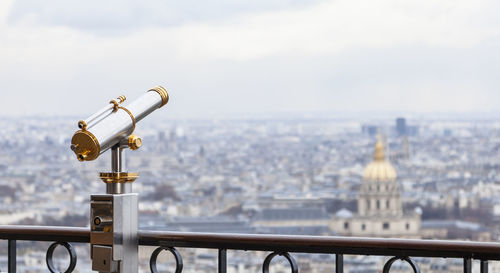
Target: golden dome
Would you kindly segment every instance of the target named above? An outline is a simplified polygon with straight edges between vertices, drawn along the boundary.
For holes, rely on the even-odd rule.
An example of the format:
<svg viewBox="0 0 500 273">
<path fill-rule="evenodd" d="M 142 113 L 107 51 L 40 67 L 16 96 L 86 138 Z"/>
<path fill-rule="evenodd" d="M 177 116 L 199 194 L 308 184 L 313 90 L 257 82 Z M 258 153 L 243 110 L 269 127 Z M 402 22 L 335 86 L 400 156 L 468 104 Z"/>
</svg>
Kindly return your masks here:
<svg viewBox="0 0 500 273">
<path fill-rule="evenodd" d="M 374 161 L 367 165 L 364 171 L 363 175 L 363 179 L 369 181 L 392 181 L 396 179 L 397 175 L 395 170 L 389 162 L 385 160 L 384 148 L 381 139 L 379 138 L 375 146 Z"/>
</svg>

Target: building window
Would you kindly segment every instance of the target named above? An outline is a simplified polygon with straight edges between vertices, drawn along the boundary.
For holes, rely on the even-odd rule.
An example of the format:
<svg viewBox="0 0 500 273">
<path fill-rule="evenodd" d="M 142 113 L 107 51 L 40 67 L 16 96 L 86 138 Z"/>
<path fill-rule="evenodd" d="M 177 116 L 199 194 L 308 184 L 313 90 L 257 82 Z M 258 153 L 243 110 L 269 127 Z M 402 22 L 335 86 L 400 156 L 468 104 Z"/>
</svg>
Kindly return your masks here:
<svg viewBox="0 0 500 273">
<path fill-rule="evenodd" d="M 377 185 L 377 191 L 380 191 L 380 187 L 381 186 Z"/>
<path fill-rule="evenodd" d="M 406 230 L 409 230 L 410 228 L 410 224 L 408 223 L 406 223 Z"/>
<path fill-rule="evenodd" d="M 348 229 L 349 227 L 349 223 L 348 222 L 344 222 L 344 229 Z"/>
<path fill-rule="evenodd" d="M 380 200 L 376 200 L 376 208 L 379 209 L 380 209 Z"/>
<path fill-rule="evenodd" d="M 366 229 L 366 225 L 364 223 L 361 225 L 361 229 L 364 231 Z"/>
<path fill-rule="evenodd" d="M 390 200 L 386 200 L 386 208 L 389 208 L 390 206 Z"/>
<path fill-rule="evenodd" d="M 369 199 L 366 200 L 367 204 L 367 209 L 370 209 L 371 206 L 370 201 Z"/>
<path fill-rule="evenodd" d="M 383 224 L 383 228 L 384 230 L 388 230 L 389 228 L 389 223 L 388 222 L 384 222 Z"/>
</svg>

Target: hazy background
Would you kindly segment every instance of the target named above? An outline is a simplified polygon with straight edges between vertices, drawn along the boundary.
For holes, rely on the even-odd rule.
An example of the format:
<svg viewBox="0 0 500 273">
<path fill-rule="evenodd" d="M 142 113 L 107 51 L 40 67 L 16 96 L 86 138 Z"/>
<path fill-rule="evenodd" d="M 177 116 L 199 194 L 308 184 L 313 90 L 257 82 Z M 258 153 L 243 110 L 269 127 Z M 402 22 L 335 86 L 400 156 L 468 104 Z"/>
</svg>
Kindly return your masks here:
<svg viewBox="0 0 500 273">
<path fill-rule="evenodd" d="M 109 170 L 109 152 L 92 162 L 79 163 L 69 145 L 78 120 L 87 117 L 122 93 L 131 100 L 155 85 L 163 85 L 170 91 L 170 103 L 142 122 L 136 132 L 144 139 L 144 146 L 136 152 L 127 151 L 129 171 L 140 171 L 140 179 L 134 183 L 134 191 L 140 192 L 141 229 L 207 231 L 228 232 L 233 227 L 244 233 L 298 232 L 282 222 L 284 229 L 275 229 L 259 222 L 258 213 L 267 209 L 287 207 L 300 220 L 297 208 L 325 210 L 317 228 L 345 209 L 357 212 L 356 199 L 365 166 L 371 162 L 377 131 L 387 134 L 386 154 L 396 169 L 406 212 L 422 211 L 422 222 L 441 221 L 458 226 L 438 239 L 500 241 L 500 15 L 500 1 L 483 0 L 250 0 L 178 0 L 133 1 L 129 0 L 0 0 L 0 224 L 21 224 L 87 226 L 89 222 L 89 194 L 104 193 L 104 186 L 97 176 L 97 172 Z M 47 248 L 23 241 L 18 244 L 18 269 L 21 273 L 36 269 L 46 270 L 44 256 Z M 375 258 L 345 256 L 346 271 L 379 272 Z M 229 256 L 230 266 L 256 272 L 262 268 L 256 254 L 236 254 Z M 422 272 L 458 271 L 464 267 L 450 259 L 430 263 L 428 259 Z M 78 247 L 79 272 L 90 272 L 89 247 Z M 186 263 L 185 272 L 213 272 L 214 268 L 202 263 Z M 413 134 L 399 133 L 396 117 L 405 117 Z M 183 256 L 198 261 L 208 261 L 206 253 L 195 250 Z M 311 259 L 306 263 L 301 258 L 301 270 L 323 265 L 325 260 Z M 490 272 L 500 272 L 500 264 L 490 263 Z M 5 240 L 0 248 L 0 256 L 7 257 Z M 148 271 L 147 258 L 140 262 L 144 272 Z M 0 271 L 6 267 L 6 259 L 0 260 Z M 334 271 L 323 267 L 317 272 Z"/>
<path fill-rule="evenodd" d="M 314 112 L 395 112 L 401 114 L 439 112 L 481 113 L 494 116 L 500 107 L 500 50 L 500 2 L 491 0 L 478 1 L 448 0 L 431 1 L 363 0 L 318 0 L 312 1 L 278 0 L 235 1 L 231 0 L 205 1 L 138 1 L 0 0 L 0 116 L 41 115 L 71 115 L 86 116 L 104 105 L 108 100 L 122 93 L 132 99 L 157 83 L 166 86 L 171 95 L 167 117 L 205 117 L 260 113 Z"/>
</svg>

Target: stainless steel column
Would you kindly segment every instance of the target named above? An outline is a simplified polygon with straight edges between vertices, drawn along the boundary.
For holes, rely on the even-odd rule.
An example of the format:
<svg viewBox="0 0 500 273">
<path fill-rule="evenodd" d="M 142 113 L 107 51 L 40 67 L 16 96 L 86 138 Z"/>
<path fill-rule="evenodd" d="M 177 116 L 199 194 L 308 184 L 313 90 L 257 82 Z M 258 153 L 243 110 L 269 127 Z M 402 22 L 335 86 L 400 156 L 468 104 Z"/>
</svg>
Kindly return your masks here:
<svg viewBox="0 0 500 273">
<path fill-rule="evenodd" d="M 92 270 L 103 272 L 138 273 L 138 247 L 137 243 L 138 217 L 138 196 L 135 192 L 134 193 L 118 194 L 91 195 L 91 235 L 90 233 L 91 246 Z"/>
</svg>

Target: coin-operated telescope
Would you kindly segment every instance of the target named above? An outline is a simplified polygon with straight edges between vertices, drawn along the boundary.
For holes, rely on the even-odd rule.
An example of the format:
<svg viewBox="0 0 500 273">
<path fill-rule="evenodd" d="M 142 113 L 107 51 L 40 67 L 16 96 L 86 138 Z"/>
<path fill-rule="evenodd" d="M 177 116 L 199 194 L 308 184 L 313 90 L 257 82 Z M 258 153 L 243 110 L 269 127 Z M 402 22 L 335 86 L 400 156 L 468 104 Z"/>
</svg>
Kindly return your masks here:
<svg viewBox="0 0 500 273">
<path fill-rule="evenodd" d="M 101 172 L 100 177 L 106 185 L 106 194 L 91 195 L 91 231 L 90 235 L 91 247 L 92 270 L 102 272 L 138 273 L 138 246 L 137 241 L 138 219 L 138 193 L 132 193 L 132 182 L 138 177 L 138 173 L 125 172 L 123 149 L 128 148 L 135 150 L 142 146 L 141 138 L 133 134 L 137 123 L 155 110 L 165 105 L 170 100 L 167 92 L 161 85 L 151 89 L 128 105 L 124 106 L 126 98 L 122 96 L 112 100 L 108 105 L 86 119 L 78 122 L 79 130 L 74 133 L 70 146 L 79 161 L 90 161 L 97 158 L 106 151 L 111 149 L 111 172 Z"/>
</svg>

